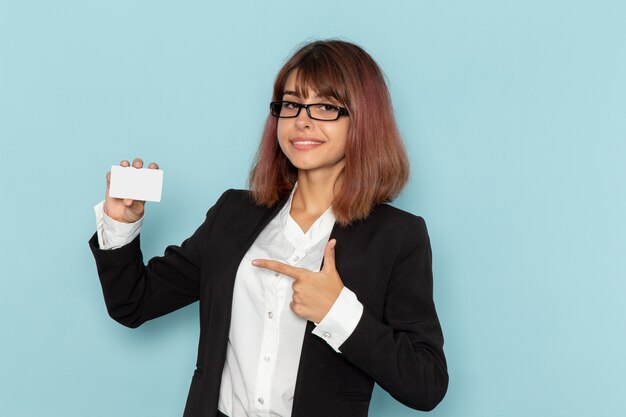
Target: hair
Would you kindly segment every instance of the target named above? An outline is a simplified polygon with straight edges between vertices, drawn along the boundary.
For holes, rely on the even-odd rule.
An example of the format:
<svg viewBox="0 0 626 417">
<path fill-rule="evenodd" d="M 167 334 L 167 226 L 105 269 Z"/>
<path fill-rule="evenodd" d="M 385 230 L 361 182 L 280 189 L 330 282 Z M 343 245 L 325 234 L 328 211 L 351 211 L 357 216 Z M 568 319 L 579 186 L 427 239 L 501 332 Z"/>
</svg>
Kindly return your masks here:
<svg viewBox="0 0 626 417">
<path fill-rule="evenodd" d="M 319 95 L 334 99 L 347 109 L 351 118 L 345 150 L 345 165 L 340 175 L 341 181 L 332 203 L 333 212 L 339 225 L 345 226 L 366 218 L 376 205 L 393 200 L 400 192 L 408 180 L 409 170 L 408 158 L 395 121 L 390 97 L 383 73 L 370 55 L 356 44 L 338 40 L 322 40 L 306 44 L 298 49 L 286 62 L 277 74 L 273 90 L 272 102 L 282 100 L 285 84 L 290 74 L 297 69 L 296 82 L 298 96 L 305 97 L 309 87 Z M 293 166 L 278 145 L 277 130 L 278 119 L 269 114 L 267 118 L 259 147 L 249 178 L 249 183 L 253 199 L 260 206 L 271 207 L 289 195 L 297 179 L 297 168 Z"/>
</svg>

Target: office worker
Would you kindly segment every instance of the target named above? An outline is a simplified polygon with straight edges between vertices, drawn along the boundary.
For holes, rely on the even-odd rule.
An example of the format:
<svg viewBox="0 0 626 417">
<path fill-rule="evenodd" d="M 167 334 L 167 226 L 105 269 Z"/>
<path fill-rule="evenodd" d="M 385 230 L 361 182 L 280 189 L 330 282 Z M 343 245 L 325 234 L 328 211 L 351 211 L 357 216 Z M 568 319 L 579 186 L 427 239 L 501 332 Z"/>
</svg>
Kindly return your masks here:
<svg viewBox="0 0 626 417">
<path fill-rule="evenodd" d="M 144 265 L 139 242 L 139 230 L 144 212 L 144 202 L 111 198 L 106 191 L 105 200 L 96 207 L 97 231 L 90 241 L 109 314 L 117 321 L 131 328 L 199 300 L 200 332 L 197 362 L 184 413 L 185 417 L 246 416 L 296 417 L 367 416 L 374 381 L 407 407 L 423 410 L 433 409 L 446 393 L 448 378 L 441 330 L 432 297 L 431 251 L 424 219 L 387 205 L 401 190 L 408 179 L 408 160 L 394 118 L 388 90 L 379 66 L 362 48 L 346 41 L 330 40 L 305 44 L 286 62 L 276 77 L 269 113 L 249 180 L 250 190 L 228 190 L 220 197 L 196 232 L 179 246 L 168 246 L 163 256 L 153 258 Z M 140 169 L 144 162 L 137 157 L 131 165 Z"/>
</svg>

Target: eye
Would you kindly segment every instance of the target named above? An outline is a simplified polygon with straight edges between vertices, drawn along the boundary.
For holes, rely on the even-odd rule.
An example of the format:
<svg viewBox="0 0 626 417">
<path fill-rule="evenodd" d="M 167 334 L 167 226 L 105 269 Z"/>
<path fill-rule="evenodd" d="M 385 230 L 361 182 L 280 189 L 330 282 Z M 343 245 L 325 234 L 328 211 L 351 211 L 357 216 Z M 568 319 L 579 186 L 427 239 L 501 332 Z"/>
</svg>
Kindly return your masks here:
<svg viewBox="0 0 626 417">
<path fill-rule="evenodd" d="M 301 106 L 297 103 L 288 101 L 283 101 L 282 104 L 283 109 L 292 110 L 296 110 Z"/>
<path fill-rule="evenodd" d="M 329 104 L 321 103 L 323 104 L 320 104 L 316 105 L 316 110 L 323 113 L 337 113 L 340 109 L 336 106 Z"/>
</svg>

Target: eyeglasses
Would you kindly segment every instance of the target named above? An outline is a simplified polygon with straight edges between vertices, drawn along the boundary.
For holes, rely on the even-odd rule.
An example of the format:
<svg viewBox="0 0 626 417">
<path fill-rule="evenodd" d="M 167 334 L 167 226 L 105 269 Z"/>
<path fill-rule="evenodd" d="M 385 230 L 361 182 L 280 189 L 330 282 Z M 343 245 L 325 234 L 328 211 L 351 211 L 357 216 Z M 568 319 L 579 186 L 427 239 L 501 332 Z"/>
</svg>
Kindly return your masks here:
<svg viewBox="0 0 626 417">
<path fill-rule="evenodd" d="M 349 114 L 346 108 L 326 103 L 319 103 L 305 104 L 288 101 L 270 102 L 271 113 L 274 117 L 281 118 L 294 118 L 298 116 L 302 108 L 306 109 L 308 115 L 311 119 L 323 121 L 332 121 L 336 120 L 340 117 Z"/>
</svg>

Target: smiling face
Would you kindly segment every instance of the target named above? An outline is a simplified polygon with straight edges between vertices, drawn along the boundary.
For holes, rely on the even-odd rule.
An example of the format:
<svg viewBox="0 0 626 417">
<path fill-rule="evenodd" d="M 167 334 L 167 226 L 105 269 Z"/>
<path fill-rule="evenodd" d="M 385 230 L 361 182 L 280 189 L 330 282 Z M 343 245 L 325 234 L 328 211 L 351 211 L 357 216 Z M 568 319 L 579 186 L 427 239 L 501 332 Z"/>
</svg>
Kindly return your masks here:
<svg viewBox="0 0 626 417">
<path fill-rule="evenodd" d="M 323 121 L 311 119 L 305 109 L 301 109 L 300 114 L 294 118 L 278 118 L 277 135 L 280 148 L 294 166 L 298 169 L 299 173 L 319 173 L 334 179 L 339 175 L 345 164 L 345 151 L 350 121 L 350 117 L 344 116 L 334 121 Z M 293 71 L 286 80 L 282 100 L 305 104 L 316 103 L 324 103 L 342 106 L 342 104 L 328 97 L 320 97 L 313 88 L 303 89 L 306 94 L 298 94 L 297 82 L 297 72 Z"/>
</svg>

